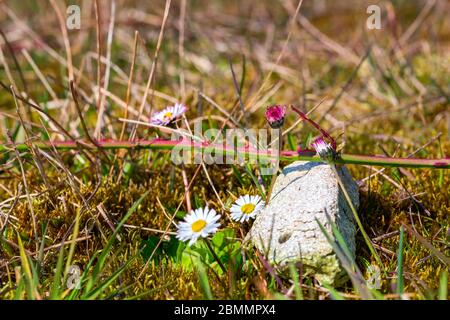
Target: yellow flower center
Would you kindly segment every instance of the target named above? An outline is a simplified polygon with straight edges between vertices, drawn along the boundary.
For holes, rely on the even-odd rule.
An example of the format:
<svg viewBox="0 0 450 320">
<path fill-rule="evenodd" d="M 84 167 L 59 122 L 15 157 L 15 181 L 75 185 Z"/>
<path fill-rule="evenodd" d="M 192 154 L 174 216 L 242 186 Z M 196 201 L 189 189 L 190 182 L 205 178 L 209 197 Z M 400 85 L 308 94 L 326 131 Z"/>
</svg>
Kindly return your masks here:
<svg viewBox="0 0 450 320">
<path fill-rule="evenodd" d="M 169 111 L 164 114 L 164 118 L 169 119 L 171 119 L 173 114 L 171 114 L 173 113 Z"/>
<path fill-rule="evenodd" d="M 201 219 L 196 221 L 192 224 L 192 231 L 198 233 L 196 232 L 200 232 L 206 225 L 206 221 Z"/>
<path fill-rule="evenodd" d="M 246 214 L 250 214 L 254 211 L 255 207 L 256 206 L 252 203 L 247 203 L 249 204 L 246 204 L 241 207 L 241 211 Z"/>
</svg>

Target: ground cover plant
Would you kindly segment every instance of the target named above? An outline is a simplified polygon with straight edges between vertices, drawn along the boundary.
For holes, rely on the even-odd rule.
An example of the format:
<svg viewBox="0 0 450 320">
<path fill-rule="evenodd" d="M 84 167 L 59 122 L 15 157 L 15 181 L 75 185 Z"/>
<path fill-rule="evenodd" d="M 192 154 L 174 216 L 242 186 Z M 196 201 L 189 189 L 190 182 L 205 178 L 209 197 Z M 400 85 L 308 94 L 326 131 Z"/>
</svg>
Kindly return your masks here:
<svg viewBox="0 0 450 320">
<path fill-rule="evenodd" d="M 370 1 L 177 1 L 94 0 L 72 1 L 0 1 L 0 299 L 444 299 L 448 299 L 450 183 L 449 171 L 450 81 L 450 4 L 445 1 L 393 1 L 378 4 L 381 11 L 381 29 L 368 27 Z M 254 219 L 268 201 L 276 174 L 263 174 L 263 163 L 249 159 L 258 148 L 248 139 L 236 138 L 241 145 L 236 149 L 226 149 L 217 136 L 232 128 L 275 129 L 279 153 L 263 153 L 261 160 L 279 156 L 281 168 L 297 159 L 347 165 L 358 184 L 361 204 L 354 216 L 358 227 L 355 259 L 349 253 L 336 225 L 331 234 L 324 230 L 350 279 L 342 285 L 332 286 L 304 273 L 301 263 L 290 265 L 286 272 L 267 262 L 266 256 L 243 241 Z M 234 155 L 241 150 L 249 157 L 221 164 L 201 157 L 194 163 L 176 163 L 173 150 L 178 146 L 183 151 L 207 151 L 215 156 Z"/>
</svg>

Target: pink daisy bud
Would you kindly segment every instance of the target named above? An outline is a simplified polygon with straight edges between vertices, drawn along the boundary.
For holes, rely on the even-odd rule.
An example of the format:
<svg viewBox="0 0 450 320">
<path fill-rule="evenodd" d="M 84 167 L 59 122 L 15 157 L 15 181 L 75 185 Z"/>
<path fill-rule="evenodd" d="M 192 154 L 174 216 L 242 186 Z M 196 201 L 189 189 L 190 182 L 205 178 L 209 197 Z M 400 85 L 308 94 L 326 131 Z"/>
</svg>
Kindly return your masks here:
<svg viewBox="0 0 450 320">
<path fill-rule="evenodd" d="M 330 163 L 330 162 L 334 162 L 336 158 L 336 150 L 328 143 L 321 137 L 321 138 L 316 139 L 311 145 L 315 150 L 322 160 L 323 160 Z"/>
<path fill-rule="evenodd" d="M 275 129 L 279 128 L 283 125 L 285 116 L 286 114 L 286 106 L 276 105 L 272 106 L 267 107 L 265 114 L 267 120 L 270 126 Z"/>
</svg>

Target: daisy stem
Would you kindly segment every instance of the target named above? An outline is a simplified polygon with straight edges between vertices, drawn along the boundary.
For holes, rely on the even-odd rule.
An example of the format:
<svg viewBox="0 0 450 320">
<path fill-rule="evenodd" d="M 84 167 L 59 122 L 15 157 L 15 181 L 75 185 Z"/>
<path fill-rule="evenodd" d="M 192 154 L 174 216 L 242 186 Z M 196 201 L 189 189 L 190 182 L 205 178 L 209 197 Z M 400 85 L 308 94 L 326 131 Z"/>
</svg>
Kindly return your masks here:
<svg viewBox="0 0 450 320">
<path fill-rule="evenodd" d="M 282 143 L 282 128 L 280 128 L 276 131 L 278 131 L 278 142 L 277 140 L 278 146 L 278 155 L 276 161 L 277 162 L 275 171 L 272 176 L 271 181 L 271 182 L 266 198 L 266 203 L 268 204 L 270 201 L 271 196 L 276 179 L 279 166 L 279 162 L 281 157 Z"/>
<path fill-rule="evenodd" d="M 215 252 L 213 248 L 209 239 L 207 238 L 203 238 L 208 248 L 217 262 L 219 266 L 223 272 L 225 274 L 226 274 L 226 270 L 224 266 Z"/>
<path fill-rule="evenodd" d="M 356 209 L 353 204 L 353 203 L 341 178 L 338 173 L 336 166 L 333 162 L 330 165 L 337 179 L 339 185 L 350 208 L 353 214 L 355 220 L 357 224 L 370 251 L 379 265 L 382 266 L 382 263 L 380 258 L 374 248 L 371 240 L 365 231 L 359 218 L 358 213 Z"/>
</svg>

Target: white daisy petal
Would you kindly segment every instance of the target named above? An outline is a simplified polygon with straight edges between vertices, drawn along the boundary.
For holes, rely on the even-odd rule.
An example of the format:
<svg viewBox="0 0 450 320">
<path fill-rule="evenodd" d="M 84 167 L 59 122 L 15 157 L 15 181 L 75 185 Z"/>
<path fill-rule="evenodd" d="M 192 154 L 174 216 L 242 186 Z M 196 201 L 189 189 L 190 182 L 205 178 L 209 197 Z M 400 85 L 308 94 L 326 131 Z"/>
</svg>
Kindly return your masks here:
<svg viewBox="0 0 450 320">
<path fill-rule="evenodd" d="M 203 219 L 203 210 L 201 209 L 196 209 L 194 212 L 194 216 L 195 220 L 202 219 Z"/>
<path fill-rule="evenodd" d="M 217 222 L 219 221 L 221 215 L 218 215 L 214 209 L 210 209 L 207 207 L 203 208 L 200 208 L 193 210 L 188 214 L 184 217 L 184 221 L 179 222 L 177 225 L 177 231 L 176 238 L 182 241 L 189 241 L 188 246 L 192 245 L 201 237 L 205 238 L 212 234 L 216 233 L 221 224 Z"/>
<path fill-rule="evenodd" d="M 206 209 L 203 214 L 204 215 L 203 218 L 208 221 L 210 221 L 213 216 L 214 218 L 215 212 L 216 214 L 215 210 L 211 209 L 210 210 L 207 206 Z"/>
<path fill-rule="evenodd" d="M 234 220 L 242 223 L 249 220 L 254 218 L 264 207 L 264 202 L 262 201 L 260 196 L 256 195 L 244 195 L 239 197 L 231 207 L 230 210 L 231 214 L 231 218 Z"/>
<path fill-rule="evenodd" d="M 186 214 L 184 218 L 184 219 L 188 224 L 191 223 L 196 220 L 196 216 L 194 212 L 193 214 L 192 210 L 190 214 Z"/>
<path fill-rule="evenodd" d="M 230 208 L 230 212 L 234 213 L 233 212 L 239 213 L 240 211 L 240 207 L 236 205 L 234 205 Z"/>
<path fill-rule="evenodd" d="M 197 238 L 191 238 L 188 244 L 189 247 L 193 245 L 197 240 Z M 184 239 L 187 240 L 189 239 Z"/>
<path fill-rule="evenodd" d="M 216 215 L 212 217 L 210 221 L 212 223 L 216 223 L 220 218 L 220 216 L 218 215 Z"/>
</svg>

